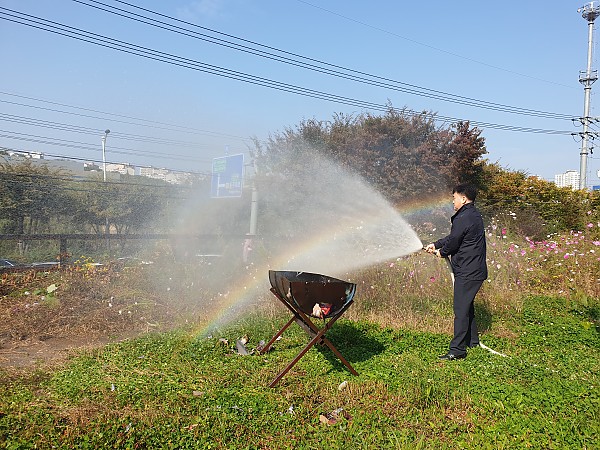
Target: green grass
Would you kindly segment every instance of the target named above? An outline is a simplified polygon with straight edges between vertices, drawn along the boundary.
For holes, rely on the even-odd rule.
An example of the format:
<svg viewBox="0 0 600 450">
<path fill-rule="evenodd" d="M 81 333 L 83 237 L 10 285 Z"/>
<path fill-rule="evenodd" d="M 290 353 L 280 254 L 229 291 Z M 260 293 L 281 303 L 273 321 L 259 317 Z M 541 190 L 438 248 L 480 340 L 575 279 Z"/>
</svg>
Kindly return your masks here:
<svg viewBox="0 0 600 450">
<path fill-rule="evenodd" d="M 450 339 L 447 335 L 381 328 L 377 324 L 339 320 L 327 336 L 360 374 L 354 378 L 327 348 L 316 347 L 310 350 L 274 389 L 267 385 L 307 343 L 307 335 L 294 323 L 267 355 L 238 356 L 231 345 L 219 345 L 219 338 L 227 338 L 231 344 L 242 335 L 250 336 L 249 349 L 261 339 L 268 340 L 276 330 L 273 322 L 248 317 L 209 337 L 182 331 L 140 338 L 77 356 L 60 369 L 19 374 L 0 371 L 0 443 L 5 448 L 160 448 L 259 449 L 488 448 L 599 449 L 600 421 L 600 332 L 593 321 L 598 312 L 593 308 L 568 306 L 563 299 L 531 296 L 525 299 L 522 314 L 511 323 L 517 338 L 495 337 L 492 331 L 482 337 L 483 343 L 510 356 L 504 359 L 479 348 L 470 351 L 467 359 L 451 363 L 439 363 L 436 356 L 444 352 Z M 352 418 L 331 426 L 319 422 L 319 415 L 342 407 Z M 348 387 L 340 392 L 338 384 L 347 379 Z"/>
</svg>

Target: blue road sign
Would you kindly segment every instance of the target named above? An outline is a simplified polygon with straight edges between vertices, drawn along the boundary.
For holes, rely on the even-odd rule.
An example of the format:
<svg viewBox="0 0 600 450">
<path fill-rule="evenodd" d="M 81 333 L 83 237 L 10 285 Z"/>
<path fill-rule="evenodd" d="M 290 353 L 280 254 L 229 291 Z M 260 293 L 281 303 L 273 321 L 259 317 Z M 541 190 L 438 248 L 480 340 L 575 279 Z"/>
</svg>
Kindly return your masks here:
<svg viewBox="0 0 600 450">
<path fill-rule="evenodd" d="M 211 198 L 222 198 L 241 197 L 242 193 L 243 178 L 244 154 L 236 154 L 236 155 L 214 158 L 212 163 Z"/>
</svg>

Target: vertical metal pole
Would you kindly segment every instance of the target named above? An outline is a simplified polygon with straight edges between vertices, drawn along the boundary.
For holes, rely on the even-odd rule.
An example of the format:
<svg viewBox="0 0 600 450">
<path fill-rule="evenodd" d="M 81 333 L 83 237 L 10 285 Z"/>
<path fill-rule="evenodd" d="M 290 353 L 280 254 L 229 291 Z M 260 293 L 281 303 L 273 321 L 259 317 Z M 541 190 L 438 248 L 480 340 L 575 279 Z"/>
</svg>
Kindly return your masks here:
<svg viewBox="0 0 600 450">
<path fill-rule="evenodd" d="M 106 133 L 102 138 L 102 148 L 103 168 L 103 181 L 106 182 L 106 164 L 105 151 L 106 137 Z"/>
<path fill-rule="evenodd" d="M 600 13 L 600 8 L 597 1 L 593 1 L 578 9 L 578 12 L 582 13 L 582 17 L 588 22 L 588 42 L 587 69 L 585 73 L 581 72 L 579 81 L 584 85 L 584 115 L 582 119 L 583 130 L 582 137 L 582 143 L 580 155 L 580 180 L 579 189 L 587 189 L 587 170 L 588 142 L 590 134 L 589 130 L 590 116 L 590 104 L 592 84 L 598 79 L 597 71 L 592 70 L 593 50 L 593 34 L 594 22 Z"/>
<path fill-rule="evenodd" d="M 103 181 L 106 182 L 106 160 L 105 153 L 106 141 L 107 137 L 110 132 L 109 128 L 105 132 L 104 136 L 102 138 L 102 147 L 103 167 Z"/>
<path fill-rule="evenodd" d="M 258 194 L 255 181 L 253 181 L 252 192 L 251 204 L 250 227 L 249 234 L 253 236 L 256 235 L 257 227 L 257 216 Z"/>
<path fill-rule="evenodd" d="M 254 177 L 252 187 L 251 207 L 250 222 L 250 229 L 249 234 L 255 237 L 257 230 L 257 224 L 258 202 L 258 193 L 256 185 L 256 178 L 257 174 L 256 165 L 256 161 L 253 162 L 254 168 Z"/>
<path fill-rule="evenodd" d="M 585 189 L 587 185 L 587 167 L 588 145 L 590 109 L 591 90 L 593 81 L 592 72 L 593 44 L 593 31 L 594 21 L 592 20 L 588 22 L 588 45 L 587 68 L 584 86 L 584 105 L 583 128 L 583 133 L 582 146 L 580 154 L 580 189 Z"/>
<path fill-rule="evenodd" d="M 106 160 L 105 153 L 106 141 L 107 137 L 111 130 L 107 129 L 102 139 L 102 145 L 103 167 L 103 178 L 104 184 L 106 181 Z M 106 239 L 107 249 L 110 255 L 109 227 L 109 223 L 108 216 L 106 216 L 105 223 L 105 233 Z"/>
</svg>

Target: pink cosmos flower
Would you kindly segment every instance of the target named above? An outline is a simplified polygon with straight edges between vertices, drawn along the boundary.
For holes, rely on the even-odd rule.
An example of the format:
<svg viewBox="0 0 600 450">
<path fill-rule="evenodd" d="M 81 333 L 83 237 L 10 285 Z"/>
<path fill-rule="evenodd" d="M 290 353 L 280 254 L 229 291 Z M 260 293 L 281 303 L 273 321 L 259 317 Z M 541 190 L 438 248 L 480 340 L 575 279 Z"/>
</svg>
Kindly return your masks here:
<svg viewBox="0 0 600 450">
<path fill-rule="evenodd" d="M 431 277 L 430 278 L 430 282 L 435 282 L 435 280 L 436 280 L 434 276 L 433 276 Z"/>
<path fill-rule="evenodd" d="M 588 228 L 592 228 L 593 226 L 593 224 L 592 223 L 588 223 L 587 226 Z"/>
<path fill-rule="evenodd" d="M 565 253 L 564 255 L 564 259 L 568 259 L 569 257 L 569 253 Z"/>
<path fill-rule="evenodd" d="M 506 228 L 502 228 L 501 230 L 501 234 L 504 235 L 506 235 L 507 231 L 507 230 Z"/>
</svg>

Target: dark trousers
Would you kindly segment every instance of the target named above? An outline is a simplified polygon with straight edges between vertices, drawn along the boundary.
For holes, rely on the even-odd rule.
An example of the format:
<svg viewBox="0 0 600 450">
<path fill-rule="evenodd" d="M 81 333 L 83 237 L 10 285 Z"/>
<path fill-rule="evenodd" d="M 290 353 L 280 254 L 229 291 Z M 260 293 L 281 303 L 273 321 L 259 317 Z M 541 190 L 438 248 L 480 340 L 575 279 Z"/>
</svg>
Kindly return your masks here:
<svg viewBox="0 0 600 450">
<path fill-rule="evenodd" d="M 454 298 L 453 302 L 454 316 L 454 336 L 450 344 L 450 352 L 456 355 L 462 355 L 466 353 L 466 346 L 472 347 L 479 344 L 478 332 L 474 312 L 474 300 L 476 295 L 483 283 L 483 280 L 468 280 L 456 278 L 454 282 Z"/>
</svg>

